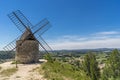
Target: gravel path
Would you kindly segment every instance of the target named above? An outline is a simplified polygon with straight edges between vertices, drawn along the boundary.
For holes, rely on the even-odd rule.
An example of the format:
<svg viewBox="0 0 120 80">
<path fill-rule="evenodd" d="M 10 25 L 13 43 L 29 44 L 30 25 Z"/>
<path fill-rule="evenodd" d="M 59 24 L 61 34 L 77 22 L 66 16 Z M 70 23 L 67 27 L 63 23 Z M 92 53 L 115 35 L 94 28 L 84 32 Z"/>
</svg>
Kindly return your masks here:
<svg viewBox="0 0 120 80">
<path fill-rule="evenodd" d="M 0 80 L 47 80 L 43 78 L 43 75 L 40 75 L 36 69 L 39 67 L 40 67 L 40 63 L 35 63 L 37 64 L 18 64 L 18 71 L 12 75 L 8 77 L 2 76 L 0 74 Z M 11 64 L 11 62 L 7 62 L 0 64 L 0 65 L 2 68 L 1 72 L 3 69 L 8 69 L 16 66 L 14 65 L 16 64 Z"/>
</svg>

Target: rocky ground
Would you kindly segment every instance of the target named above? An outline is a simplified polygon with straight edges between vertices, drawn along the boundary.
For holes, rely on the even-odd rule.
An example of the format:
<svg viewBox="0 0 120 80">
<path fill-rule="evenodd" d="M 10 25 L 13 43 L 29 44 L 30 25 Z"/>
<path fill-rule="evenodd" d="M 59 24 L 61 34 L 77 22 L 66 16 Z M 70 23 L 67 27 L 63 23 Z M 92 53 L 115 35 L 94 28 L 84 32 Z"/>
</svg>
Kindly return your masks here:
<svg viewBox="0 0 120 80">
<path fill-rule="evenodd" d="M 40 75 L 38 71 L 37 70 L 39 66 L 40 68 L 41 63 L 36 63 L 34 64 L 18 64 L 18 70 L 16 72 L 9 76 L 2 76 L 4 75 L 0 74 L 0 80 L 47 80 L 43 78 L 43 75 Z M 9 61 L 11 62 L 7 62 L 0 64 L 1 69 L 0 72 L 3 70 L 11 68 L 15 68 L 15 64 L 10 64 L 13 62 Z M 42 60 L 43 62 L 46 60 Z"/>
</svg>

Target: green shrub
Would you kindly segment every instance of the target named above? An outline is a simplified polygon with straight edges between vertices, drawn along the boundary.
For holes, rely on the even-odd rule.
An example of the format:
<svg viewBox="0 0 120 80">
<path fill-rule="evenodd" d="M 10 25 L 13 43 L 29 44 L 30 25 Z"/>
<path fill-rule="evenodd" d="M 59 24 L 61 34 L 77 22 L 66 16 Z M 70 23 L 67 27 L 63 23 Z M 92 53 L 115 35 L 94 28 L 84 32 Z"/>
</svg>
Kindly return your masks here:
<svg viewBox="0 0 120 80">
<path fill-rule="evenodd" d="M 17 64 L 15 63 L 20 64 L 22 63 L 18 61 L 17 61 L 14 60 L 14 62 L 13 60 L 11 64 Z"/>
<path fill-rule="evenodd" d="M 44 57 L 48 62 L 53 62 L 53 59 L 51 54 L 45 54 Z"/>
<path fill-rule="evenodd" d="M 85 71 L 80 70 L 76 70 L 76 67 L 70 64 L 63 62 L 57 61 L 57 60 L 53 62 L 47 62 L 43 64 L 42 63 L 42 67 L 41 65 L 43 71 L 45 72 L 43 73 L 45 78 L 47 78 L 49 80 L 67 80 L 65 79 L 72 80 L 90 80 L 90 78 L 83 72 Z"/>
</svg>

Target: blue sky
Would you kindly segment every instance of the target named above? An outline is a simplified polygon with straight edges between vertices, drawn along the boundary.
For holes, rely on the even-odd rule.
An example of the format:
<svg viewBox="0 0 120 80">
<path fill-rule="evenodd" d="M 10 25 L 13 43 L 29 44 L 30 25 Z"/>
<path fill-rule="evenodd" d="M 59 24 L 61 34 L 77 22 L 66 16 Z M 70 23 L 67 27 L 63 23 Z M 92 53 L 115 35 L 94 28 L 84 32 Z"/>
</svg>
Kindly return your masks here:
<svg viewBox="0 0 120 80">
<path fill-rule="evenodd" d="M 11 0 L 1 0 L 0 3 L 0 38 L 1 36 L 0 43 L 0 50 L 8 43 L 13 40 L 18 36 L 22 34 L 10 20 L 7 16 L 10 12 L 17 10 L 21 10 L 28 19 L 34 24 L 35 24 L 44 18 L 47 18 L 51 23 L 52 24 L 52 28 L 46 32 L 43 36 L 43 37 L 53 49 L 75 49 L 94 48 L 120 48 L 120 1 L 118 0 Z"/>
</svg>

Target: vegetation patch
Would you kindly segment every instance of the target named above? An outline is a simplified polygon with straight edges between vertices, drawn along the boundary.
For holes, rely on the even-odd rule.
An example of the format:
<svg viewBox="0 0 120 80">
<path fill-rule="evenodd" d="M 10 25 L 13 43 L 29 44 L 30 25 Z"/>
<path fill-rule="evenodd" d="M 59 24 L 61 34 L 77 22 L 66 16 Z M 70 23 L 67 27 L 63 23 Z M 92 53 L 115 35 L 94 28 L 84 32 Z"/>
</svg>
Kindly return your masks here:
<svg viewBox="0 0 120 80">
<path fill-rule="evenodd" d="M 103 70 L 102 76 L 102 80 L 120 80 L 120 52 L 116 49 L 114 50 L 113 50 L 106 62 L 105 64 L 106 64 Z"/>
<path fill-rule="evenodd" d="M 21 64 L 21 62 L 13 60 L 11 64 Z"/>
<path fill-rule="evenodd" d="M 1 65 L 0 67 L 0 71 L 2 69 Z"/>
<path fill-rule="evenodd" d="M 37 68 L 34 68 L 28 72 L 33 72 L 38 71 L 39 67 L 35 67 Z"/>
<path fill-rule="evenodd" d="M 55 60 L 57 61 L 49 62 L 49 61 L 43 64 L 42 65 L 41 67 L 43 71 L 42 71 L 44 75 L 44 77 L 48 79 L 49 80 L 90 80 L 88 76 L 83 72 L 85 71 L 79 70 L 74 66 L 70 64 L 62 62 Z M 41 74 L 41 69 L 39 71 Z"/>
<path fill-rule="evenodd" d="M 3 70 L 0 72 L 0 75 L 4 76 L 8 76 L 13 75 L 17 70 L 18 72 L 18 68 L 17 68 L 13 67 L 15 68 L 11 68 Z"/>
<path fill-rule="evenodd" d="M 16 78 L 20 78 L 20 76 L 16 76 Z"/>
</svg>

